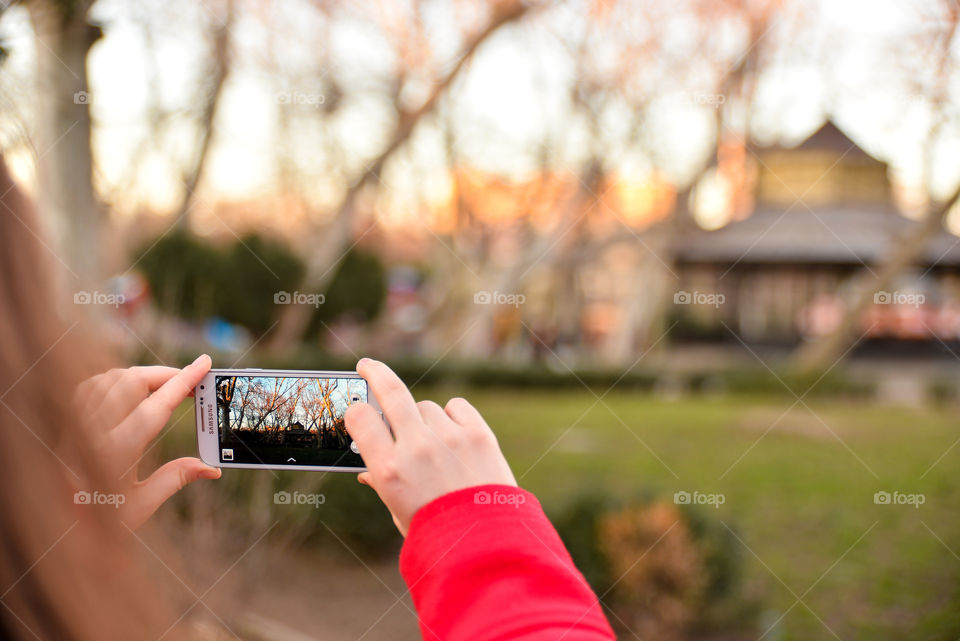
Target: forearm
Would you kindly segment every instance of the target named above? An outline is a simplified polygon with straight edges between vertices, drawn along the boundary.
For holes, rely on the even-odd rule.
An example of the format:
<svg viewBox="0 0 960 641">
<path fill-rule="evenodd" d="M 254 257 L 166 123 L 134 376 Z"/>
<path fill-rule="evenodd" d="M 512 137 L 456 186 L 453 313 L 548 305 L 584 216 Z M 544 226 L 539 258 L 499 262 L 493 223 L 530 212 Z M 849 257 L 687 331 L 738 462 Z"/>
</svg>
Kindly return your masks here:
<svg viewBox="0 0 960 641">
<path fill-rule="evenodd" d="M 565 639 L 569 641 L 607 640 L 615 638 L 593 593 L 579 572 L 533 494 L 510 486 L 491 485 L 453 492 L 423 507 L 414 517 L 401 558 L 401 570 L 413 596 L 425 639 L 485 641 L 500 639 Z"/>
</svg>

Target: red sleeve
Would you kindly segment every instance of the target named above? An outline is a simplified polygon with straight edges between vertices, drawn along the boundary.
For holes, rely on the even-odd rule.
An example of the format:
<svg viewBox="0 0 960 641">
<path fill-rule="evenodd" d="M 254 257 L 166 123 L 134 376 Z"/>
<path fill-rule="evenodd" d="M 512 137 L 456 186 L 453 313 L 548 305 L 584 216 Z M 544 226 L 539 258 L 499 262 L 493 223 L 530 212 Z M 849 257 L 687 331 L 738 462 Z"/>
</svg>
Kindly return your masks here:
<svg viewBox="0 0 960 641">
<path fill-rule="evenodd" d="M 429 503 L 414 515 L 400 558 L 400 570 L 409 587 L 418 615 L 424 640 L 458 641 L 529 640 L 599 641 L 615 639 L 597 599 L 569 555 L 536 498 L 527 491 L 509 486 L 485 485 L 452 492 Z"/>
</svg>

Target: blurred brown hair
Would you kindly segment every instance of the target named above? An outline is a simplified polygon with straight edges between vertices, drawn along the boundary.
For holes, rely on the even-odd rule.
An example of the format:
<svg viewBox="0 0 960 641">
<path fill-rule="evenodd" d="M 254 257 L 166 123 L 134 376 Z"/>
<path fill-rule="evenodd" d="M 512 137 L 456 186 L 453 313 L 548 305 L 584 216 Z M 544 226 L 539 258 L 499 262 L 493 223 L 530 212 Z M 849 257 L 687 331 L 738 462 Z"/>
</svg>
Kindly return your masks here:
<svg viewBox="0 0 960 641">
<path fill-rule="evenodd" d="M 56 300 L 54 261 L 40 231 L 32 207 L 18 188 L 0 156 L 0 466 L 3 476 L 0 493 L 0 639 L 143 639 L 174 638 L 172 628 L 178 618 L 164 598 L 170 595 L 148 577 L 140 541 L 121 523 L 114 508 L 74 504 L 74 493 L 81 489 L 109 492 L 118 479 L 103 478 L 83 419 L 71 408 L 71 396 L 78 382 L 113 363 L 77 320 L 64 318 L 68 300 Z"/>
</svg>

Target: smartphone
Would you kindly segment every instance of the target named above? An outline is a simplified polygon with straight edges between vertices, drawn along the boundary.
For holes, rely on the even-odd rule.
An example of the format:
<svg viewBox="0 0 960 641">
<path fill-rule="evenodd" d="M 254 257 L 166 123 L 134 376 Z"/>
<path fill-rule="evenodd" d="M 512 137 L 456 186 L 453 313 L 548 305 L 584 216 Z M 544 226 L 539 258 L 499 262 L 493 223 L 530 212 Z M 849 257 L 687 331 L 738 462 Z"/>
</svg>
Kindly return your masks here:
<svg viewBox="0 0 960 641">
<path fill-rule="evenodd" d="M 344 414 L 350 405 L 361 402 L 369 403 L 380 411 L 364 380 L 354 371 L 337 371 L 270 370 L 248 369 L 211 369 L 194 390 L 198 444 L 201 459 L 210 466 L 252 469 L 284 469 L 359 472 L 366 469 L 356 446 L 345 429 Z"/>
</svg>

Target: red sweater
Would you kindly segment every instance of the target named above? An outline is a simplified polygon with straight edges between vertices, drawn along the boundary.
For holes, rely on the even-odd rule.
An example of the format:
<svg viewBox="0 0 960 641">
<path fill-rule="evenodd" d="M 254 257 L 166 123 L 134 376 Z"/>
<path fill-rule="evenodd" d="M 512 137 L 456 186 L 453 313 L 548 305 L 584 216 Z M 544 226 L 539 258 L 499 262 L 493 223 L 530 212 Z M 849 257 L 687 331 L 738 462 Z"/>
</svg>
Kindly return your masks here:
<svg viewBox="0 0 960 641">
<path fill-rule="evenodd" d="M 411 591 L 424 640 L 481 641 L 506 640 L 594 641 L 615 639 L 597 599 L 569 555 L 536 498 L 527 491 L 509 486 L 485 485 L 452 492 L 429 503 L 414 515 L 400 558 L 400 570 Z"/>
</svg>

